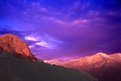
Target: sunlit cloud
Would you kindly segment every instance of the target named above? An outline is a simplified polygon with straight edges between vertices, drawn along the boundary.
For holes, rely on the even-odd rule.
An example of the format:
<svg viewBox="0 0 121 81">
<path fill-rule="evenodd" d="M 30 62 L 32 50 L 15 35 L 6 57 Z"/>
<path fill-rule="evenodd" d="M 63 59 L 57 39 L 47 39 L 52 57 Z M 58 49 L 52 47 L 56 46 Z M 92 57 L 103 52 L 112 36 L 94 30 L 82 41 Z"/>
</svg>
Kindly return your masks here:
<svg viewBox="0 0 121 81">
<path fill-rule="evenodd" d="M 74 25 L 85 24 L 89 23 L 89 20 L 85 19 L 78 19 L 73 21 L 69 24 Z"/>
<path fill-rule="evenodd" d="M 33 35 L 25 36 L 25 40 L 29 41 L 33 41 L 35 42 L 31 45 L 28 46 L 32 49 L 35 48 L 36 48 L 37 45 L 37 49 L 39 46 L 40 49 L 44 49 L 42 48 L 47 49 L 57 49 L 60 47 L 58 46 L 62 44 L 62 41 L 61 41 L 50 36 L 46 34 L 42 35 Z M 38 37 L 37 38 L 37 36 L 38 36 Z"/>
<path fill-rule="evenodd" d="M 58 48 L 54 45 L 50 43 L 44 42 L 46 41 L 40 41 L 42 42 L 37 42 L 36 45 L 44 47 L 47 49 L 55 49 Z"/>
<path fill-rule="evenodd" d="M 34 37 L 30 36 L 25 36 L 25 40 L 34 41 L 38 41 L 38 39 Z"/>
<path fill-rule="evenodd" d="M 32 45 L 29 45 L 29 48 L 34 48 L 36 46 Z"/>
</svg>

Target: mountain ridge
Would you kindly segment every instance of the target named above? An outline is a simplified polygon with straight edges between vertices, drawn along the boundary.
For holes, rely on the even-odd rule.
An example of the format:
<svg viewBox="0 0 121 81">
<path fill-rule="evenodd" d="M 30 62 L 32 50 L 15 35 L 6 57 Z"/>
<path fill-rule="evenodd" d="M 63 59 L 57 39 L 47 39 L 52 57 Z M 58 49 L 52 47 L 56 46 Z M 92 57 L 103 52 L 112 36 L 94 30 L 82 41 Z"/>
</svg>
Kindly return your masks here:
<svg viewBox="0 0 121 81">
<path fill-rule="evenodd" d="M 96 77 L 99 81 L 121 81 L 121 53 L 117 53 L 109 55 L 100 52 L 100 53 L 95 54 L 93 55 L 87 56 L 80 58 L 68 61 L 60 64 L 55 64 L 58 65 L 63 66 L 63 67 L 76 69 L 78 70 L 87 72 L 91 74 Z"/>
<path fill-rule="evenodd" d="M 102 52 L 98 52 L 100 53 L 97 53 L 93 55 L 83 57 L 74 59 L 67 61 L 62 62 L 56 59 L 56 62 L 53 61 L 55 60 L 51 60 L 45 61 L 48 63 L 57 65 L 65 65 L 69 63 L 76 62 L 80 62 L 81 63 L 85 61 L 85 62 L 88 61 L 88 64 L 92 64 L 92 62 L 103 61 L 101 60 L 105 61 L 103 60 L 110 60 L 108 59 L 115 61 L 113 60 L 117 61 L 121 61 L 121 58 L 118 58 L 121 57 L 121 53 L 117 53 L 108 55 L 108 54 Z M 116 59 L 113 57 L 119 57 Z M 53 63 L 53 62 L 54 62 L 55 63 Z M 59 64 L 59 63 L 60 63 L 61 64 Z"/>
</svg>

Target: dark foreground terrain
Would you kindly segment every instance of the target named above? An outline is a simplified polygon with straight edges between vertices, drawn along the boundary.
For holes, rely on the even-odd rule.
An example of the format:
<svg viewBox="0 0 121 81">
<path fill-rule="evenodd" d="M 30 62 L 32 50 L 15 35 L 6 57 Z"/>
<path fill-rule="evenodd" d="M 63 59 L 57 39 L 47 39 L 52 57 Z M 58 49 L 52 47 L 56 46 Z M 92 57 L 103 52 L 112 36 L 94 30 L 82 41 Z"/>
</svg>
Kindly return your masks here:
<svg viewBox="0 0 121 81">
<path fill-rule="evenodd" d="M 121 62 L 120 64 L 113 66 L 106 68 L 108 67 L 105 67 L 103 68 L 90 71 L 88 72 L 91 74 L 96 77 L 99 81 L 121 81 Z"/>
<path fill-rule="evenodd" d="M 67 69 L 63 67 L 47 64 L 43 62 L 38 61 L 34 61 L 34 62 L 29 60 L 17 58 L 12 55 L 13 54 L 1 54 L 0 57 L 0 81 L 98 81 L 95 78 L 88 74 L 83 72 L 80 72 L 76 70 L 71 69 Z"/>
</svg>

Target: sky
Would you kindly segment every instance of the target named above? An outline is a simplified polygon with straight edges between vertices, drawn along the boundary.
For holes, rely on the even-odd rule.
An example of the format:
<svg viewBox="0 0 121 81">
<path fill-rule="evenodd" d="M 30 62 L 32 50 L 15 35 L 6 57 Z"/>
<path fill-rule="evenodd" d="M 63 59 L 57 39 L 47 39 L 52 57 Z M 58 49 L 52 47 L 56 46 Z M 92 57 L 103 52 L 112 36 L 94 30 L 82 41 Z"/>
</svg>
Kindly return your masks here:
<svg viewBox="0 0 121 81">
<path fill-rule="evenodd" d="M 38 58 L 43 59 L 67 58 L 73 58 L 85 56 L 94 54 L 98 52 L 102 52 L 110 54 L 113 53 L 120 53 L 121 51 L 121 1 L 119 0 L 0 0 L 0 35 L 8 33 L 14 34 L 18 36 L 28 44 L 33 54 L 35 54 Z"/>
</svg>

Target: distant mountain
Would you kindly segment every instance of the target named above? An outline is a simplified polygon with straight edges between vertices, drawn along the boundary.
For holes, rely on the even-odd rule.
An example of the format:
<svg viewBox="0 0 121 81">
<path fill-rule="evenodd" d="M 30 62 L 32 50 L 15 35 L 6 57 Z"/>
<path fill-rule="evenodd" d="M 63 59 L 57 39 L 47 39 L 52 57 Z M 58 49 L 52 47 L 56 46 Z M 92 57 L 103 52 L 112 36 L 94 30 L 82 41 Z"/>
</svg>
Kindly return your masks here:
<svg viewBox="0 0 121 81">
<path fill-rule="evenodd" d="M 108 55 L 104 53 L 98 53 L 91 56 L 88 56 L 77 59 L 71 60 L 72 61 L 62 62 L 57 62 L 56 60 L 56 64 L 54 61 L 54 63 L 52 62 L 52 64 L 54 64 L 62 66 L 69 68 L 71 68 L 81 70 L 88 72 L 93 75 L 97 78 L 100 80 L 98 81 L 121 81 L 121 53 L 119 53 Z M 50 64 L 51 62 L 51 61 L 49 62 Z"/>
<path fill-rule="evenodd" d="M 98 81 L 95 78 L 88 74 L 84 72 L 81 72 L 77 70 L 64 68 L 64 67 L 53 65 L 47 64 L 41 61 L 42 62 L 38 61 L 31 61 L 26 59 L 22 59 L 16 58 L 12 55 L 14 54 L 1 54 L 0 57 L 0 81 Z"/>
<path fill-rule="evenodd" d="M 21 58 L 27 58 L 31 60 L 37 60 L 37 59 L 31 52 L 27 44 L 18 37 L 12 34 L 5 34 L 1 36 L 0 37 L 0 53 L 10 52 L 11 53 L 15 56 Z"/>
<path fill-rule="evenodd" d="M 100 68 L 112 66 L 117 64 L 121 63 L 121 54 L 120 53 L 116 54 L 109 55 L 102 53 L 98 53 L 96 54 L 91 56 L 87 56 L 79 59 L 75 59 L 64 63 L 62 64 L 66 67 L 79 69 L 83 70 L 81 69 L 89 71 L 93 69 L 100 69 Z"/>
</svg>

